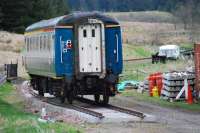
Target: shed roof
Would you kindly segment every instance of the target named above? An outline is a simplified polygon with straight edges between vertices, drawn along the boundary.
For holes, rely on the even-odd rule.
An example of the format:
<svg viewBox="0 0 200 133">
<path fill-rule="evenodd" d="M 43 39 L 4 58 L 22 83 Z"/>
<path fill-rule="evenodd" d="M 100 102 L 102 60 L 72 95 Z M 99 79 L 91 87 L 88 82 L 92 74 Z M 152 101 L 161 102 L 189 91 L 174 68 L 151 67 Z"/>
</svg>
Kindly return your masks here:
<svg viewBox="0 0 200 133">
<path fill-rule="evenodd" d="M 38 29 L 50 27 L 53 27 L 61 25 L 66 25 L 71 24 L 71 25 L 75 22 L 79 21 L 84 18 L 96 18 L 102 21 L 106 24 L 119 24 L 119 22 L 115 19 L 111 17 L 107 16 L 97 12 L 75 12 L 77 13 L 73 13 L 69 15 L 66 15 L 50 19 L 46 20 L 43 20 L 33 24 L 26 28 L 26 32 Z"/>
</svg>

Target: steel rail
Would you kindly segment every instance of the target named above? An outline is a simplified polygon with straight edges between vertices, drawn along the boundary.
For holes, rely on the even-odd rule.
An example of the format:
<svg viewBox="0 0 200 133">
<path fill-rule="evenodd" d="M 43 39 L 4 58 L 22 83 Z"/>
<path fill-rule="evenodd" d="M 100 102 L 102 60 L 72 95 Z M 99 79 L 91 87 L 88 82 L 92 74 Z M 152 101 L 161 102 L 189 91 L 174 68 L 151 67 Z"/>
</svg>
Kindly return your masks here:
<svg viewBox="0 0 200 133">
<path fill-rule="evenodd" d="M 77 96 L 77 100 L 79 100 L 79 101 L 94 105 L 98 105 L 102 107 L 109 108 L 107 109 L 115 110 L 119 112 L 125 113 L 131 115 L 136 116 L 142 119 L 146 118 L 145 117 L 144 113 L 137 111 L 130 109 L 132 110 L 125 108 L 121 107 L 108 104 L 106 105 L 101 104 L 103 103 L 98 103 L 98 104 L 93 101 L 89 99 L 78 97 Z"/>
<path fill-rule="evenodd" d="M 57 99 L 53 98 L 55 99 L 45 98 L 41 96 L 40 96 L 32 91 L 29 92 L 34 96 L 34 97 L 39 99 L 43 101 L 52 105 L 59 106 L 59 107 L 63 107 L 78 111 L 92 116 L 96 117 L 100 119 L 104 118 L 103 114 L 89 109 L 79 106 L 75 105 L 67 105 L 60 103 L 56 103 L 55 100 Z"/>
</svg>

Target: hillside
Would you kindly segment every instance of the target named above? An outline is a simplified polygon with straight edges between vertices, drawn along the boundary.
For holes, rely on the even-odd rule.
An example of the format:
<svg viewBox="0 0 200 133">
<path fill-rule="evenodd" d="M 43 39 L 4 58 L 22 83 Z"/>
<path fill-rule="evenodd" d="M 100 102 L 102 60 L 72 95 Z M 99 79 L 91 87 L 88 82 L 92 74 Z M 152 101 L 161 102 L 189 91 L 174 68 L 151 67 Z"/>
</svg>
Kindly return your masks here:
<svg viewBox="0 0 200 133">
<path fill-rule="evenodd" d="M 19 53 L 24 46 L 24 36 L 20 34 L 11 33 L 4 31 L 0 31 L 0 51 L 10 51 Z"/>
<path fill-rule="evenodd" d="M 136 11 L 140 11 L 153 10 L 170 11 L 174 9 L 178 3 L 183 2 L 179 0 L 66 0 L 68 4 L 72 11 L 95 11 L 93 10 L 102 11 L 115 11 L 119 12 Z"/>
<path fill-rule="evenodd" d="M 22 76 L 26 75 L 26 73 L 22 66 L 22 59 L 20 55 L 20 53 L 24 48 L 24 36 L 20 34 L 11 33 L 4 31 L 0 31 L 0 71 L 4 69 L 3 68 L 4 64 L 11 63 L 17 63 L 18 61 L 19 67 L 18 66 L 19 73 L 17 73 L 21 76 L 24 75 Z"/>
<path fill-rule="evenodd" d="M 168 12 L 156 11 L 141 11 L 139 12 L 110 12 L 106 13 L 106 14 L 114 17 L 120 21 L 138 22 L 149 22 L 153 23 L 151 22 L 164 23 L 173 23 L 175 19 L 175 18 L 172 14 Z"/>
<path fill-rule="evenodd" d="M 184 29 L 183 24 L 179 23 L 178 22 L 175 26 L 174 20 L 177 19 L 171 14 L 167 12 L 151 11 L 146 11 L 142 12 L 118 12 L 112 13 L 114 12 L 105 13 L 115 18 L 120 21 L 121 27 L 122 25 L 123 39 L 124 43 L 129 44 L 142 44 L 153 45 L 174 44 L 187 44 L 191 42 L 190 37 L 189 31 L 185 30 Z"/>
</svg>

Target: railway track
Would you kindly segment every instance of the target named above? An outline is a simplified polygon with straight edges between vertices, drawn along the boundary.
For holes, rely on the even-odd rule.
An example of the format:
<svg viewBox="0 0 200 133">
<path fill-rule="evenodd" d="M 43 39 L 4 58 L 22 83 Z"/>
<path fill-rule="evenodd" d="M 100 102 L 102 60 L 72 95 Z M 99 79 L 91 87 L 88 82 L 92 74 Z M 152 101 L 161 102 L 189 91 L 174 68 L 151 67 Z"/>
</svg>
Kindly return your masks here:
<svg viewBox="0 0 200 133">
<path fill-rule="evenodd" d="M 90 110 L 86 108 L 76 105 L 68 105 L 57 102 L 54 101 L 60 101 L 55 98 L 45 98 L 38 95 L 34 92 L 32 91 L 29 92 L 34 96 L 34 97 L 43 101 L 50 104 L 60 107 L 64 107 L 74 110 L 90 115 L 96 117 L 100 119 L 104 118 L 103 114 L 98 112 L 96 112 L 92 110 Z"/>
<path fill-rule="evenodd" d="M 89 109 L 85 108 L 81 106 L 75 105 L 71 104 L 73 105 L 68 105 L 60 103 L 58 99 L 54 98 L 48 98 L 42 97 L 38 95 L 32 91 L 29 92 L 35 97 L 47 103 L 57 106 L 61 107 L 65 107 L 71 109 L 87 114 L 98 118 L 100 119 L 104 118 L 103 114 Z M 109 105 L 104 105 L 100 103 L 98 103 L 98 104 L 93 101 L 92 100 L 80 97 L 78 97 L 75 99 L 81 102 L 96 106 L 98 106 L 112 110 L 113 110 L 123 113 L 128 114 L 134 116 L 136 116 L 142 119 L 146 118 L 145 117 L 145 115 L 141 112 L 124 108 L 121 107 L 108 104 Z M 56 102 L 57 101 L 59 102 Z"/>
<path fill-rule="evenodd" d="M 116 111 L 124 113 L 131 115 L 136 116 L 142 119 L 146 118 L 145 117 L 144 113 L 137 111 L 124 108 L 121 107 L 108 104 L 109 105 L 104 105 L 100 103 L 98 104 L 93 101 L 92 100 L 79 97 L 77 97 L 77 101 L 78 99 L 79 101 L 94 105 L 96 105 L 107 108 L 112 110 L 116 110 Z"/>
</svg>

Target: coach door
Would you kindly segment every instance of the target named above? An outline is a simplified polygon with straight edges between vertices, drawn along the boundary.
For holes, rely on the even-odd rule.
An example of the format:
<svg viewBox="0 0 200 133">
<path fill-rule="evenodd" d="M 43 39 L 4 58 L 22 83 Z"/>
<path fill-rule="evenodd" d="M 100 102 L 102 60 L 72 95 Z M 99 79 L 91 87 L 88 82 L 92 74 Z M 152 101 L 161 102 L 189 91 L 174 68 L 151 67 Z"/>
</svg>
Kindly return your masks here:
<svg viewBox="0 0 200 133">
<path fill-rule="evenodd" d="M 91 73 L 93 72 L 98 73 L 102 71 L 102 66 L 101 49 L 101 39 L 101 25 L 99 24 L 89 24 L 85 25 L 80 25 L 78 29 L 79 41 L 79 66 L 80 72 L 85 73 Z"/>
</svg>

